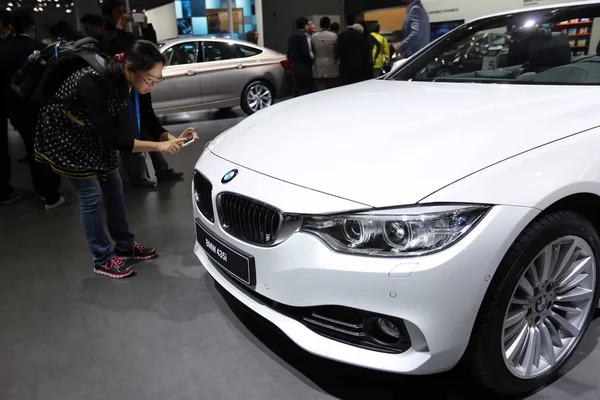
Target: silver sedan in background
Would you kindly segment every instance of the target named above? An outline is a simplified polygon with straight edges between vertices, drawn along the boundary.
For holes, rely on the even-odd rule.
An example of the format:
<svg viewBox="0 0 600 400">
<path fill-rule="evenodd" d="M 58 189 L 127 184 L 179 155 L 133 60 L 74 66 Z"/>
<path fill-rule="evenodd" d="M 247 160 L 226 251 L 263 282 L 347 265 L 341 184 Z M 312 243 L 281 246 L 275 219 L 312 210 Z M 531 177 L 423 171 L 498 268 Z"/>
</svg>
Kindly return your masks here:
<svg viewBox="0 0 600 400">
<path fill-rule="evenodd" d="M 164 81 L 152 90 L 152 101 L 157 114 L 206 109 L 228 109 L 239 106 L 248 114 L 252 114 L 273 104 L 276 99 L 284 95 L 288 85 L 287 73 L 290 67 L 285 55 L 248 42 L 222 38 L 186 37 L 159 42 L 160 51 L 165 55 L 167 63 L 163 71 Z"/>
</svg>

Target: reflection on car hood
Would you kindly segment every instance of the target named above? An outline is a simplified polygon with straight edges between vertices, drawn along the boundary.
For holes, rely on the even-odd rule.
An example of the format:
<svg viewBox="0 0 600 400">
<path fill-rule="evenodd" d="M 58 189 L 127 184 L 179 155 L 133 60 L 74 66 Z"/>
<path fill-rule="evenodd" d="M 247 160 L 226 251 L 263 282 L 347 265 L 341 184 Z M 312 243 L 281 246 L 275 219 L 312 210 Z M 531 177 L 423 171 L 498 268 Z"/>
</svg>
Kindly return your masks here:
<svg viewBox="0 0 600 400">
<path fill-rule="evenodd" d="M 600 102 L 596 87 L 587 87 L 376 81 L 370 81 L 287 101 L 257 113 L 215 140 L 211 146 L 211 151 L 221 157 L 242 166 L 288 182 L 372 206 L 385 206 L 413 204 L 439 189 L 481 169 L 536 147 L 600 125 Z M 572 99 L 585 99 L 584 103 Z"/>
</svg>

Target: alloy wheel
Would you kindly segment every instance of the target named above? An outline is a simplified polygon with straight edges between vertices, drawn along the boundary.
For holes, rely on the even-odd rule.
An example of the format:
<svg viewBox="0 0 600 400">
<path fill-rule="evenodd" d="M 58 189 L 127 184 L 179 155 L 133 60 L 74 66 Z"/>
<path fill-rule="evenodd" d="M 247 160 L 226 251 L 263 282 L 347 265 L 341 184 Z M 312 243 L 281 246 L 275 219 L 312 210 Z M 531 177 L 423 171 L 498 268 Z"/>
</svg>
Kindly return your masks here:
<svg viewBox="0 0 600 400">
<path fill-rule="evenodd" d="M 596 282 L 596 261 L 590 245 L 578 236 L 566 236 L 547 245 L 529 264 L 520 278 L 512 295 L 504 321 L 502 337 L 502 348 L 505 363 L 511 373 L 520 379 L 533 379 L 549 372 L 571 353 L 581 337 L 589 311 L 596 306 L 593 301 Z"/>
<path fill-rule="evenodd" d="M 267 107 L 271 106 L 273 101 L 273 97 L 270 89 L 265 85 L 261 83 L 255 83 L 249 88 L 247 92 L 247 96 L 246 100 L 249 108 L 254 112 L 256 112 Z"/>
</svg>

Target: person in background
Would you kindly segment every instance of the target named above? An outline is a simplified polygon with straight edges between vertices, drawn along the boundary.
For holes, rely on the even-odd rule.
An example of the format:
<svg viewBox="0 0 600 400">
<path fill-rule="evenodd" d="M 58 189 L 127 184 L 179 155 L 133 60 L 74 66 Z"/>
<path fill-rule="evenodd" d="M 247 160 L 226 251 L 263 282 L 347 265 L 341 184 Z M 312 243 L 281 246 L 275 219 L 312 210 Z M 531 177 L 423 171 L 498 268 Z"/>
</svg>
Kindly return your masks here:
<svg viewBox="0 0 600 400">
<path fill-rule="evenodd" d="M 104 19 L 101 15 L 85 14 L 80 20 L 81 24 L 83 25 L 85 34 L 89 37 L 97 39 L 101 37 L 104 31 Z"/>
<path fill-rule="evenodd" d="M 296 22 L 296 32 L 290 36 L 288 43 L 287 57 L 291 64 L 294 89 L 294 97 L 305 95 L 314 92 L 313 72 L 312 74 L 313 61 L 310 39 L 308 35 L 308 26 L 309 22 L 307 18 L 301 17 Z"/>
<path fill-rule="evenodd" d="M 337 40 L 337 35 L 329 30 L 331 23 L 330 17 L 321 17 L 320 24 L 320 31 L 315 34 L 311 37 L 311 41 L 314 55 L 314 76 L 318 90 L 323 90 L 332 88 L 336 86 L 339 76 L 339 72 L 335 53 L 335 49 Z"/>
<path fill-rule="evenodd" d="M 339 35 L 340 29 L 340 24 L 336 22 L 333 22 L 330 27 L 330 31 L 336 34 L 337 35 Z"/>
<path fill-rule="evenodd" d="M 390 53 L 390 47 L 386 38 L 379 33 L 381 28 L 379 23 L 375 23 L 373 26 L 372 31 L 367 40 L 369 48 L 372 49 L 373 71 L 373 78 L 377 78 L 383 75 L 383 67 L 391 60 Z"/>
<path fill-rule="evenodd" d="M 369 65 L 370 56 L 366 44 L 365 38 L 363 34 L 364 30 L 360 24 L 356 24 L 356 19 L 352 16 L 345 17 L 346 29 L 339 34 L 337 44 L 337 53 L 339 61 L 340 79 L 342 85 L 346 85 L 360 82 L 366 79 L 365 72 Z"/>
<path fill-rule="evenodd" d="M 57 21 L 57 23 L 50 27 L 50 32 L 53 41 L 57 41 L 59 38 L 65 41 L 75 41 L 83 37 L 76 32 L 73 28 L 68 22 L 64 20 Z"/>
<path fill-rule="evenodd" d="M 133 21 L 132 13 L 126 11 L 125 7 L 121 0 L 107 0 L 102 5 L 102 12 L 105 22 L 105 29 L 101 39 L 101 43 L 102 47 L 107 54 L 112 55 L 120 53 L 132 45 L 138 38 L 135 34 L 126 31 L 127 24 Z M 145 22 L 141 24 L 142 38 L 153 43 L 157 43 L 157 38 L 156 33 L 152 25 Z"/>
<path fill-rule="evenodd" d="M 4 101 L 0 105 L 0 204 L 7 204 L 15 201 L 19 199 L 18 195 L 10 184 L 11 176 L 11 160 L 9 150 L 8 131 L 7 106 Z M 12 35 L 12 31 L 10 27 L 10 12 L 4 10 L 0 10 L 0 46 L 8 37 Z M 0 89 L 0 96 L 2 95 L 1 88 Z"/>
<path fill-rule="evenodd" d="M 35 39 L 36 31 L 33 18 L 23 10 L 13 11 L 10 22 L 14 33 L 0 44 L 0 96 L 3 100 L 2 111 L 22 138 L 26 150 L 27 160 L 34 189 L 37 195 L 45 204 L 46 211 L 56 208 L 65 203 L 65 199 L 60 195 L 59 190 L 61 182 L 60 176 L 54 173 L 49 166 L 35 161 L 34 143 L 39 107 L 35 102 L 19 97 L 11 88 L 11 81 L 16 72 L 21 68 L 29 56 L 36 50 L 43 50 L 46 46 Z M 11 174 L 11 169 L 7 138 L 2 138 L 3 148 L 0 154 L 1 177 L 0 182 L 0 204 L 8 204 L 18 200 L 19 196 L 10 184 Z"/>
<path fill-rule="evenodd" d="M 313 21 L 309 21 L 308 27 L 308 31 L 307 32 L 309 36 L 311 36 L 318 32 L 316 25 Z"/>
<path fill-rule="evenodd" d="M 257 30 L 252 30 L 246 33 L 246 40 L 251 43 L 257 44 L 258 46 L 259 34 Z"/>
<path fill-rule="evenodd" d="M 175 137 L 160 126 L 153 111 L 151 103 L 143 99 L 142 95 L 149 93 L 162 78 L 164 57 L 156 46 L 149 41 L 139 40 L 123 54 L 119 54 L 106 60 L 104 73 L 99 73 L 89 65 L 74 72 L 63 81 L 54 95 L 56 100 L 79 99 L 75 106 L 59 102 L 42 107 L 37 131 L 35 148 L 38 159 L 52 165 L 53 169 L 69 178 L 78 195 L 81 206 L 81 220 L 90 251 L 93 255 L 93 269 L 96 274 L 118 279 L 132 275 L 135 270 L 123 260 L 147 260 L 157 256 L 156 249 L 146 247 L 137 242 L 128 225 L 126 214 L 122 184 L 118 170 L 118 159 L 117 150 L 124 152 L 156 151 L 176 155 L 185 141 L 199 139 L 193 128 L 186 129 L 179 137 Z M 161 137 L 159 142 L 136 139 L 143 125 Z M 116 244 L 114 250 L 106 234 L 103 223 L 103 203 L 109 232 Z M 139 113 L 140 119 L 134 117 Z"/>
<path fill-rule="evenodd" d="M 125 30 L 126 25 L 133 20 L 132 14 L 127 12 L 121 0 L 108 0 L 103 3 L 102 11 L 105 22 L 105 29 L 99 38 L 101 48 L 110 56 L 124 52 L 139 38 L 132 33 Z M 142 153 L 121 152 L 120 155 L 124 174 L 128 179 L 131 186 L 141 188 L 155 188 L 156 184 L 151 180 L 146 162 L 146 156 Z M 182 181 L 183 173 L 174 171 L 169 165 L 163 155 L 158 152 L 150 152 L 149 155 L 154 168 L 157 180 L 165 182 Z M 156 32 L 151 24 L 142 23 L 142 38 L 153 43 L 157 42 Z M 141 136 L 146 140 L 152 140 L 145 130 L 142 130 Z M 147 100 L 151 102 L 151 94 L 146 94 Z"/>
<path fill-rule="evenodd" d="M 403 58 L 408 58 L 427 45 L 430 41 L 430 26 L 428 14 L 421 1 L 422 0 L 403 0 L 407 2 L 406 16 L 403 24 L 402 33 L 403 40 L 399 45 L 399 52 Z"/>
<path fill-rule="evenodd" d="M 12 31 L 10 27 L 10 12 L 4 10 L 0 10 L 0 43 L 1 45 L 2 41 L 12 34 Z"/>
</svg>

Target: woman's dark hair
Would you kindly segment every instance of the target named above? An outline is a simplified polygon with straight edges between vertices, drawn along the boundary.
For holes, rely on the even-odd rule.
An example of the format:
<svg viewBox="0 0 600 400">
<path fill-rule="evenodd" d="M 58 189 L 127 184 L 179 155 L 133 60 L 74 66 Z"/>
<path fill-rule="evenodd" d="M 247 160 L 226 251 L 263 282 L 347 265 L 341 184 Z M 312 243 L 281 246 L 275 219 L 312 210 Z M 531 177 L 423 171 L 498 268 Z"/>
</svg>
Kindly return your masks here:
<svg viewBox="0 0 600 400">
<path fill-rule="evenodd" d="M 21 10 L 17 10 L 12 13 L 10 20 L 10 24 L 11 24 L 16 35 L 20 35 L 24 33 L 27 28 L 35 25 L 33 18 L 26 12 Z"/>
<path fill-rule="evenodd" d="M 113 74 L 117 79 L 118 85 L 126 85 L 126 80 L 124 70 L 125 64 L 134 73 L 141 73 L 149 70 L 158 63 L 165 64 L 165 58 L 156 45 L 149 41 L 145 40 L 138 40 L 121 56 L 117 55 L 108 59 L 106 63 L 106 67 L 109 73 Z"/>
</svg>

